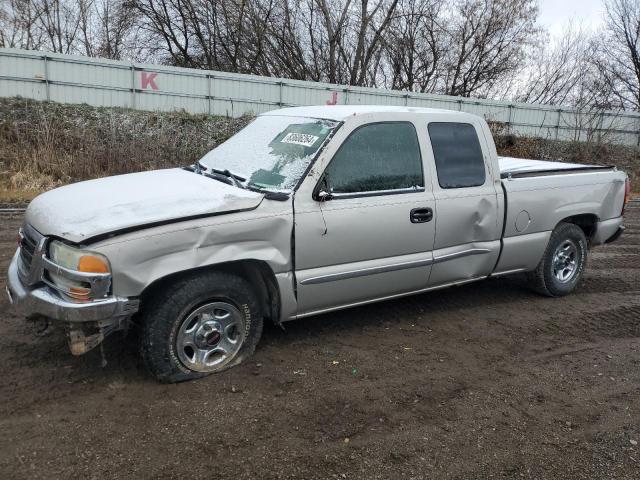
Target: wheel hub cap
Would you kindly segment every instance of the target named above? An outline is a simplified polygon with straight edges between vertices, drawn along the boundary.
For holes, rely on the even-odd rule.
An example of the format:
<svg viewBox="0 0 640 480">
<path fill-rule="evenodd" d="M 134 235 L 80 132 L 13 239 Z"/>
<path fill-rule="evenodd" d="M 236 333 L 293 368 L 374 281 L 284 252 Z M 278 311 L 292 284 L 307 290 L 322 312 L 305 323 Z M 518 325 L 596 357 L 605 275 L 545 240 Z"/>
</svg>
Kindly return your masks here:
<svg viewBox="0 0 640 480">
<path fill-rule="evenodd" d="M 244 340 L 245 325 L 244 317 L 236 307 L 226 302 L 213 302 L 197 308 L 185 318 L 178 330 L 176 340 L 176 348 L 178 356 L 183 365 L 192 370 L 200 372 L 212 372 L 224 366 L 237 354 Z"/>
<path fill-rule="evenodd" d="M 556 279 L 562 283 L 567 283 L 573 279 L 578 269 L 577 259 L 578 255 L 578 249 L 576 244 L 571 240 L 566 240 L 560 244 L 554 253 L 552 264 L 553 274 Z"/>
<path fill-rule="evenodd" d="M 214 346 L 218 344 L 221 338 L 221 334 L 218 332 L 213 332 L 209 334 L 205 337 L 205 338 L 207 346 Z"/>
</svg>

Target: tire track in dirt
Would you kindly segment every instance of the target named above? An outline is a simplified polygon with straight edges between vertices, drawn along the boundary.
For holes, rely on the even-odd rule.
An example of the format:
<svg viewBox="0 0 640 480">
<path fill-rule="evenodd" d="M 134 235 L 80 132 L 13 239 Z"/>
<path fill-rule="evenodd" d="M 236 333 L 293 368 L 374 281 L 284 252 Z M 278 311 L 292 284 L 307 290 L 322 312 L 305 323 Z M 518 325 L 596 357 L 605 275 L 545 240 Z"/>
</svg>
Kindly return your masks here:
<svg viewBox="0 0 640 480">
<path fill-rule="evenodd" d="M 629 254 L 615 255 L 608 255 L 604 257 L 594 255 L 594 258 L 589 268 L 598 269 L 640 269 L 640 255 L 636 253 L 627 253 Z"/>
<path fill-rule="evenodd" d="M 633 338 L 640 337 L 640 305 L 633 306 L 620 306 L 599 312 L 574 316 L 566 316 L 559 319 L 554 319 L 545 323 L 544 332 L 555 336 L 562 335 L 593 340 L 596 337 L 619 338 Z"/>
<path fill-rule="evenodd" d="M 625 276 L 620 276 L 612 275 L 604 269 L 591 269 L 588 266 L 585 277 L 581 281 L 575 293 L 581 294 L 588 293 L 624 293 L 640 291 L 640 272 L 630 272 Z"/>
</svg>

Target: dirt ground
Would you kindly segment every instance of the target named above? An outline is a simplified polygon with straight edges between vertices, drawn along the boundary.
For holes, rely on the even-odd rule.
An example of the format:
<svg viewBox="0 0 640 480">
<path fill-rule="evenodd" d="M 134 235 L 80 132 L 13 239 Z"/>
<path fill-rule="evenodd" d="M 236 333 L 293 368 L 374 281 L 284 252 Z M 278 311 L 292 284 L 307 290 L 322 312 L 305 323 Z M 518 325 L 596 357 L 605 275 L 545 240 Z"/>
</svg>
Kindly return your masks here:
<svg viewBox="0 0 640 480">
<path fill-rule="evenodd" d="M 0 478 L 139 478 L 374 479 L 422 478 L 640 479 L 640 203 L 634 203 L 627 216 L 627 231 L 617 243 L 594 250 L 584 279 L 575 294 L 557 300 L 531 294 L 522 278 L 502 278 L 289 323 L 284 330 L 268 326 L 255 356 L 242 366 L 197 382 L 161 386 L 147 376 L 139 363 L 132 337 L 112 336 L 104 345 L 108 364 L 102 369 L 99 350 L 77 359 L 69 354 L 61 331 L 39 338 L 12 312 L 3 293 L 0 304 Z M 0 288 L 4 291 L 4 275 L 14 248 L 20 217 L 0 217 Z"/>
</svg>

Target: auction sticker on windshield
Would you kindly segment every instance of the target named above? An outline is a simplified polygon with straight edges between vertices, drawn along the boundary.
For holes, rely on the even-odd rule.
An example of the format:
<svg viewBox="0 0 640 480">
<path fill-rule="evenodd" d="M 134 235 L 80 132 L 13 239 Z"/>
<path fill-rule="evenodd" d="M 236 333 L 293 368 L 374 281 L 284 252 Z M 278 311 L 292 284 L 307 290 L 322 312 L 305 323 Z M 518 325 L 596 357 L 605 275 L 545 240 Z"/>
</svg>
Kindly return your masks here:
<svg viewBox="0 0 640 480">
<path fill-rule="evenodd" d="M 283 137 L 280 141 L 282 143 L 301 145 L 307 147 L 312 147 L 319 137 L 314 135 L 300 133 L 290 132 Z"/>
</svg>

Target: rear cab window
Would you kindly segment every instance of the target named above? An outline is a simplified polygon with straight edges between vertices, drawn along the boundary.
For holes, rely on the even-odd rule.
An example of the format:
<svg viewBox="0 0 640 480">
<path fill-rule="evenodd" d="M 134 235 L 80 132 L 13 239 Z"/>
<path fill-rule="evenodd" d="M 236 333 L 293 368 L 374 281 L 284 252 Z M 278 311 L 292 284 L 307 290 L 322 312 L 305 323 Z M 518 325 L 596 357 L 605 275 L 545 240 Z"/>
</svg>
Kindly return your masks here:
<svg viewBox="0 0 640 480">
<path fill-rule="evenodd" d="M 484 185 L 486 178 L 486 172 L 483 154 L 476 130 L 472 124 L 452 122 L 433 122 L 428 124 L 428 130 L 435 161 L 438 181 L 441 188 L 448 189 L 474 187 Z"/>
</svg>

